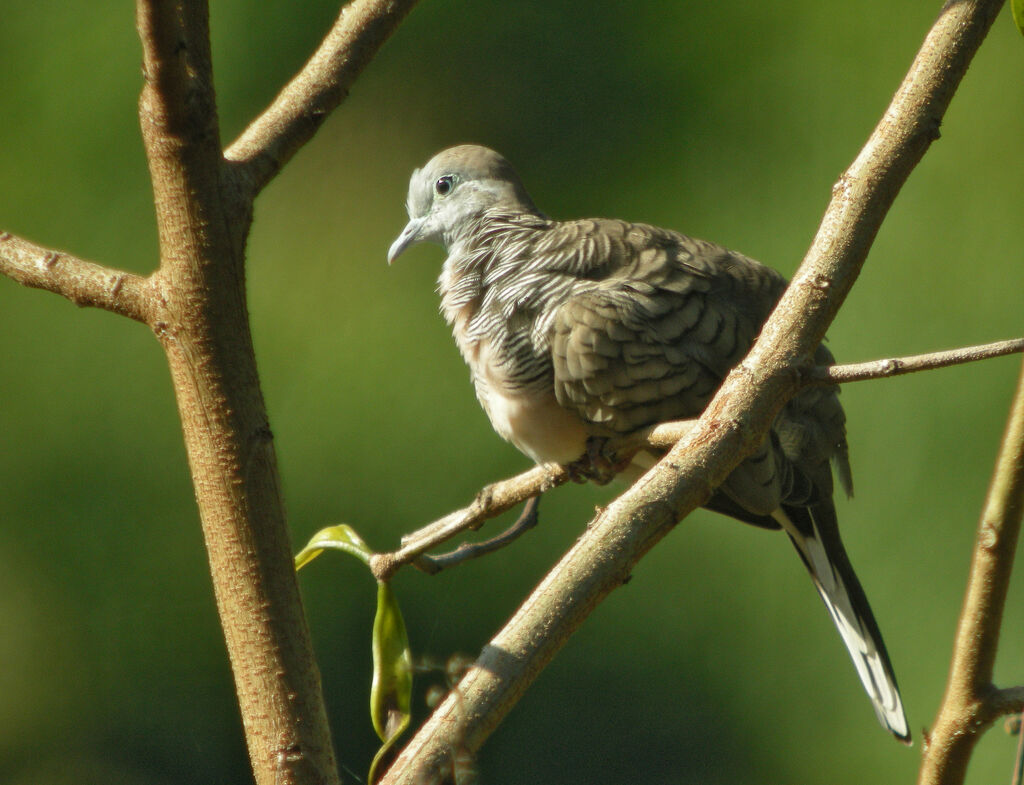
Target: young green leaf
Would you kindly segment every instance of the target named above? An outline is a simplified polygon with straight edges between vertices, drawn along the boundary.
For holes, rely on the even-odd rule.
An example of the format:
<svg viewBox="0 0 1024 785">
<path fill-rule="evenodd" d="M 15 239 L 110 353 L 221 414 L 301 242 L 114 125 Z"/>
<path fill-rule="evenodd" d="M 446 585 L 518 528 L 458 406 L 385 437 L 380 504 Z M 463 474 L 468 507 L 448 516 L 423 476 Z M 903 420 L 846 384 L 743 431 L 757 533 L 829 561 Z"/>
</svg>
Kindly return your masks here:
<svg viewBox="0 0 1024 785">
<path fill-rule="evenodd" d="M 374 782 L 377 767 L 386 752 L 408 726 L 411 720 L 412 662 L 405 624 L 395 595 L 389 583 L 381 581 L 378 585 L 378 603 L 373 628 L 372 651 L 374 668 L 370 702 L 371 718 L 375 729 L 383 744 L 374 759 L 370 769 L 368 782 Z"/>
<path fill-rule="evenodd" d="M 368 565 L 373 552 L 357 533 L 347 523 L 323 528 L 314 535 L 309 542 L 295 557 L 295 570 L 300 569 L 319 555 L 326 549 L 338 549 L 356 557 Z"/>
<path fill-rule="evenodd" d="M 1024 35 L 1024 0 L 1011 0 L 1011 10 L 1013 19 L 1019 31 Z"/>
<path fill-rule="evenodd" d="M 373 676 L 370 699 L 371 722 L 383 743 L 372 761 L 368 781 L 373 784 L 377 768 L 387 752 L 411 722 L 412 661 L 405 624 L 395 595 L 388 582 L 378 582 L 377 606 L 372 635 Z M 327 549 L 337 549 L 355 556 L 368 566 L 374 553 L 352 528 L 345 523 L 320 529 L 295 557 L 295 569 L 300 569 Z"/>
</svg>

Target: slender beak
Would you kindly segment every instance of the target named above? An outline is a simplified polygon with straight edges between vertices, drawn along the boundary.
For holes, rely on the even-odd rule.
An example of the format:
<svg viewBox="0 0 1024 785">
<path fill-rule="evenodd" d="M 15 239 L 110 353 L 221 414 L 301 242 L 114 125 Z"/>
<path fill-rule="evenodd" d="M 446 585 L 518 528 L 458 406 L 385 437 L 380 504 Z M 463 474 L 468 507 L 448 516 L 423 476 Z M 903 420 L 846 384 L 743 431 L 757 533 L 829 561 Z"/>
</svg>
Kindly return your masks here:
<svg viewBox="0 0 1024 785">
<path fill-rule="evenodd" d="M 410 245 L 418 241 L 425 222 L 425 217 L 419 218 L 411 218 L 399 236 L 389 248 L 387 258 L 389 265 Z"/>
</svg>

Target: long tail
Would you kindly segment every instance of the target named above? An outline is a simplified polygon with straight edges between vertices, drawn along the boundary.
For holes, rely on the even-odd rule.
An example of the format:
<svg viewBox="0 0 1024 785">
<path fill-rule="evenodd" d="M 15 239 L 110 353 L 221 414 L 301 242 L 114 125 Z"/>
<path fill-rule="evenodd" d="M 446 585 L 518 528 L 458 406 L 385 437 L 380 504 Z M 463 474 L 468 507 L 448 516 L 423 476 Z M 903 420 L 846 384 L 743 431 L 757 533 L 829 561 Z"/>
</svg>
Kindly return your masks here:
<svg viewBox="0 0 1024 785">
<path fill-rule="evenodd" d="M 909 728 L 893 670 L 880 632 L 863 589 L 853 569 L 839 535 L 835 511 L 830 499 L 808 507 L 785 505 L 773 515 L 790 537 L 806 566 L 848 650 L 863 685 L 871 700 L 880 723 L 901 742 L 911 744 Z"/>
</svg>

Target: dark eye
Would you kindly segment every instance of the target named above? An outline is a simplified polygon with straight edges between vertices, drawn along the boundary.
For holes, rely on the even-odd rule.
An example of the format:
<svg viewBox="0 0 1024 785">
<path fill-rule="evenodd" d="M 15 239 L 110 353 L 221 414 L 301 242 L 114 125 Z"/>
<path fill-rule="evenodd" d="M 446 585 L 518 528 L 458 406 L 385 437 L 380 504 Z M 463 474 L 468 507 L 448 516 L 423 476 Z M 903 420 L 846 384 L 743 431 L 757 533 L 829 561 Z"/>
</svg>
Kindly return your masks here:
<svg viewBox="0 0 1024 785">
<path fill-rule="evenodd" d="M 438 195 L 443 197 L 450 193 L 454 184 L 452 175 L 445 175 L 438 179 L 435 184 L 435 190 Z"/>
</svg>

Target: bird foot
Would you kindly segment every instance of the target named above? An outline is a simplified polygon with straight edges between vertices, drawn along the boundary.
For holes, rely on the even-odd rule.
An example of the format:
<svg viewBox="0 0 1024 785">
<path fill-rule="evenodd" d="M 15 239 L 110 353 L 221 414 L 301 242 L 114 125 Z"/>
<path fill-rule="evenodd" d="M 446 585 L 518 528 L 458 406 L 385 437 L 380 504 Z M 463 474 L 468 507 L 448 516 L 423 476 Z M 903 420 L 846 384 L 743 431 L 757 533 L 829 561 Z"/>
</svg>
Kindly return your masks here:
<svg viewBox="0 0 1024 785">
<path fill-rule="evenodd" d="M 624 459 L 619 458 L 606 449 L 609 441 L 608 437 L 592 436 L 587 438 L 586 447 L 586 452 L 578 459 L 564 466 L 572 481 L 581 484 L 589 481 L 599 485 L 607 484 L 626 468 L 631 463 L 631 456 Z"/>
</svg>

